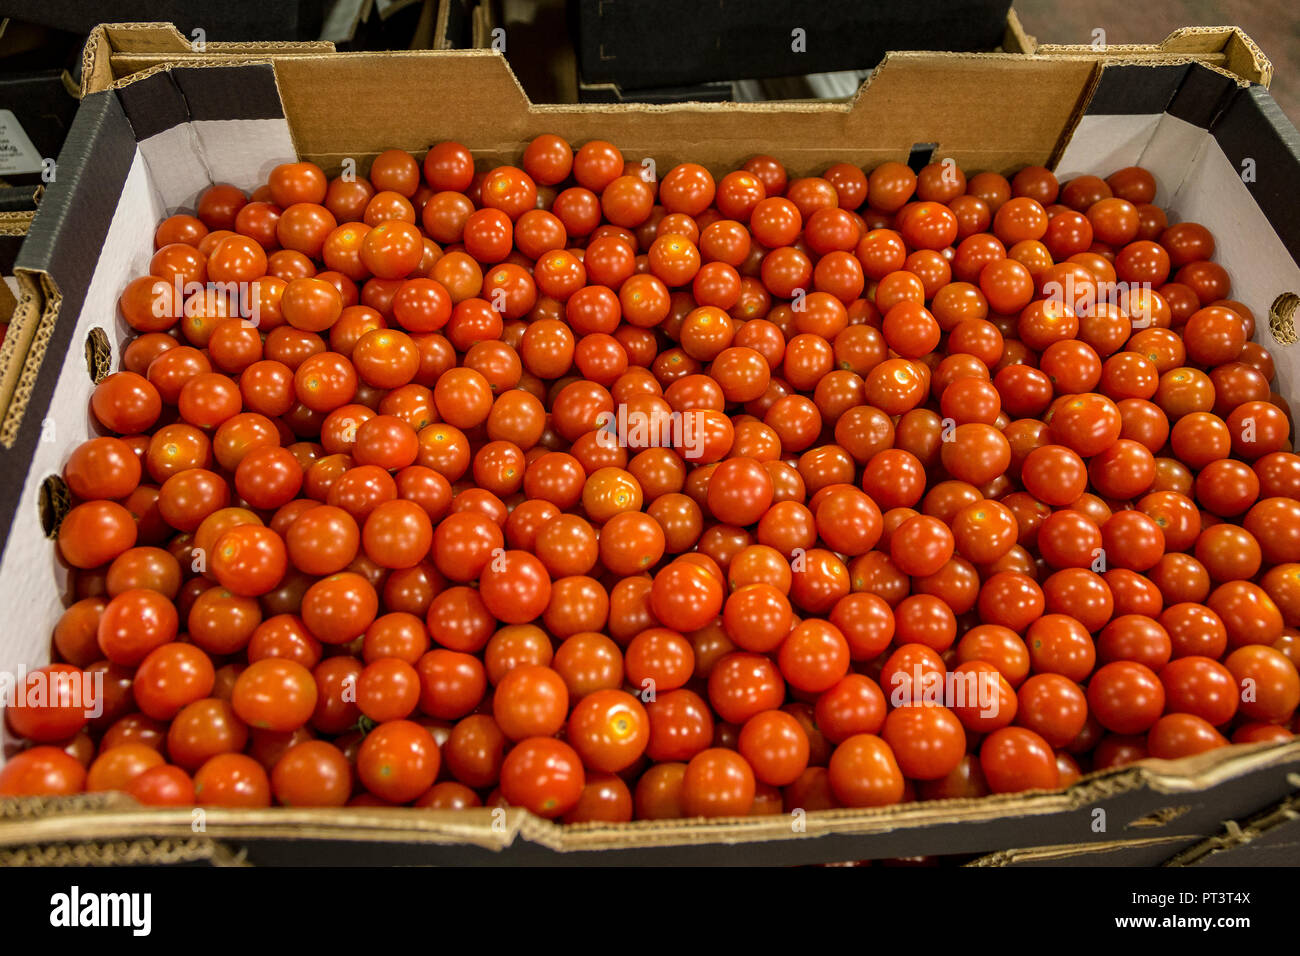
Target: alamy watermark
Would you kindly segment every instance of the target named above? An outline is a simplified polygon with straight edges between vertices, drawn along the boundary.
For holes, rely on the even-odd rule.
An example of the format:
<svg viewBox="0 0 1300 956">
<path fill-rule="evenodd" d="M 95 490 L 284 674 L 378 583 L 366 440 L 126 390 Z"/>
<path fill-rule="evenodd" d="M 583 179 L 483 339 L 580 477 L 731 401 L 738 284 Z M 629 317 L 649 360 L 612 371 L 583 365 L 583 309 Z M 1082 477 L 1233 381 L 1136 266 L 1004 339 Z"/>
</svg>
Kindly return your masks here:
<svg viewBox="0 0 1300 956">
<path fill-rule="evenodd" d="M 146 892 L 83 892 L 78 885 L 72 885 L 67 892 L 53 894 L 50 899 L 50 926 L 57 928 L 130 928 L 134 937 L 148 936 L 151 932 L 152 893 Z"/>
<path fill-rule="evenodd" d="M 603 448 L 623 447 L 636 449 L 655 448 L 672 448 L 680 450 L 687 460 L 698 460 L 703 456 L 706 437 L 703 412 L 699 410 L 643 412 L 620 404 L 615 411 L 601 411 L 596 418 L 596 442 Z"/>
<path fill-rule="evenodd" d="M 920 704 L 968 709 L 978 707 L 980 716 L 986 718 L 996 717 L 1000 708 L 1000 675 L 992 671 L 980 670 L 940 672 L 923 668 L 918 662 L 910 671 L 902 670 L 895 672 L 891 678 L 890 704 L 895 708 Z"/>
<path fill-rule="evenodd" d="M 0 706 L 8 708 L 17 706 L 34 709 L 58 707 L 81 706 L 87 719 L 95 719 L 103 715 L 104 699 L 104 671 L 61 670 L 49 671 L 41 669 L 30 671 L 24 669 L 17 672 L 0 671 Z"/>
<path fill-rule="evenodd" d="M 179 318 L 183 315 L 192 316 L 200 305 L 204 307 L 215 301 L 225 301 L 228 309 L 227 316 L 234 318 L 241 318 L 246 326 L 256 328 L 260 326 L 260 312 L 261 286 L 255 282 L 235 281 L 186 282 L 178 273 L 174 278 L 172 294 L 156 294 L 152 303 L 153 316 L 160 318 L 166 317 Z M 177 303 L 184 303 L 178 309 Z"/>
<path fill-rule="evenodd" d="M 1062 280 L 1052 280 L 1043 284 L 1042 295 L 1045 300 L 1061 306 L 1066 306 L 1078 317 L 1097 316 L 1100 306 L 1105 305 L 1120 310 L 1129 317 L 1134 328 L 1149 328 L 1154 322 L 1154 313 L 1151 305 L 1153 288 L 1150 282 L 1134 282 L 1101 280 L 1091 283 L 1076 283 L 1074 274 L 1067 272 Z"/>
</svg>

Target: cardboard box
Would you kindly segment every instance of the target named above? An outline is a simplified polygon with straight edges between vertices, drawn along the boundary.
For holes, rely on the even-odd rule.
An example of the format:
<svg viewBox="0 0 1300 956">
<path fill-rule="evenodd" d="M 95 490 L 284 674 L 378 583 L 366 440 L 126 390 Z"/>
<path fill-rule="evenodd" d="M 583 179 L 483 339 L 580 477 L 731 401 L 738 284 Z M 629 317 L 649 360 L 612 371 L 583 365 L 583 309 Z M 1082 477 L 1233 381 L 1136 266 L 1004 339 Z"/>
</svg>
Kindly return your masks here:
<svg viewBox="0 0 1300 956">
<path fill-rule="evenodd" d="M 1213 228 L 1236 295 L 1262 317 L 1257 335 L 1276 355 L 1281 392 L 1294 398 L 1299 353 L 1282 346 L 1300 285 L 1300 229 L 1293 215 L 1294 184 L 1300 176 L 1295 134 L 1258 81 L 1270 68 L 1261 55 L 1232 72 L 1228 50 L 1254 48 L 1233 29 L 1192 32 L 1208 51 L 1167 55 L 893 53 L 849 103 L 531 106 L 500 55 L 484 51 L 336 55 L 317 48 L 244 46 L 225 57 L 195 57 L 170 27 L 138 25 L 97 29 L 87 50 L 85 97 L 60 159 L 61 175 L 42 203 L 16 267 L 24 296 L 0 355 L 0 465 L 12 479 L 0 488 L 0 593 L 10 597 L 11 624 L 0 643 L 0 669 L 12 671 L 47 661 L 49 626 L 61 610 L 65 578 L 46 535 L 57 518 L 57 475 L 69 451 L 90 432 L 87 399 L 94 383 L 84 347 L 96 330 L 116 349 L 126 338 L 113 306 L 125 281 L 145 268 L 154 224 L 163 214 L 188 205 L 211 180 L 259 184 L 274 165 L 297 154 L 336 171 L 347 157 L 364 164 L 385 147 L 422 151 L 432 141 L 453 136 L 470 146 L 483 166 L 514 160 L 531 137 L 549 130 L 576 142 L 607 137 L 632 158 L 653 156 L 661 168 L 689 159 L 721 171 L 760 151 L 780 156 L 794 175 L 813 174 L 837 159 L 868 166 L 908 156 L 919 142 L 972 171 L 1051 163 L 1063 178 L 1143 162 L 1158 178 L 1158 203 Z M 1225 749 L 1175 762 L 1156 761 L 1095 774 L 1062 791 L 760 818 L 560 826 L 517 810 L 207 810 L 197 836 L 191 811 L 142 808 L 114 795 L 0 802 L 0 858 L 16 861 L 233 859 L 285 863 L 581 863 L 780 864 L 1033 850 L 1044 860 L 1077 845 L 1153 862 L 1157 843 L 1166 857 L 1295 794 L 1300 741 Z M 1242 179 L 1243 159 L 1254 159 L 1252 181 Z"/>
<path fill-rule="evenodd" d="M 1300 792 L 1240 823 L 1229 821 L 1220 832 L 1187 848 L 1170 861 L 1170 866 L 1294 866 L 1300 858 Z M 1291 781 L 1300 791 L 1300 778 Z"/>
<path fill-rule="evenodd" d="M 36 208 L 44 186 L 0 186 L 0 347 L 8 331 L 10 322 L 18 305 L 21 287 L 14 274 L 15 263 L 35 213 Z"/>
</svg>

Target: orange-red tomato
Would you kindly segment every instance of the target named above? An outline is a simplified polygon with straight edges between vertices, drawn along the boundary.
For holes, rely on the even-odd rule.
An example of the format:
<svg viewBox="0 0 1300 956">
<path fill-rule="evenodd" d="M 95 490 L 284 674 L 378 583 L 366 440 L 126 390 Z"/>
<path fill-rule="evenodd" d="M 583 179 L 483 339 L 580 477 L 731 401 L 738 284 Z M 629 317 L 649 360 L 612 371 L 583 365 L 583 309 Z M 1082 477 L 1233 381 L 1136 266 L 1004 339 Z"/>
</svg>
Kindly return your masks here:
<svg viewBox="0 0 1300 956">
<path fill-rule="evenodd" d="M 663 172 L 603 140 L 573 144 L 547 133 L 475 171 L 476 143 L 381 151 L 360 179 L 296 161 L 272 169 L 264 186 L 215 184 L 153 232 L 148 270 L 117 291 L 127 340 L 119 367 L 91 389 L 94 437 L 70 450 L 47 510 L 70 603 L 53 627 L 54 664 L 29 673 L 5 721 L 25 744 L 0 771 L 0 796 L 122 789 L 148 805 L 518 807 L 561 823 L 750 815 L 1060 788 L 1090 770 L 1292 736 L 1300 694 L 1300 458 L 1291 452 L 1292 416 L 1252 313 L 1206 225 L 1167 221 L 1152 172 L 1137 166 L 1060 182 L 1044 167 L 965 173 L 945 159 L 914 172 L 900 161 L 796 171 L 765 154 L 726 169 L 683 161 Z"/>
</svg>

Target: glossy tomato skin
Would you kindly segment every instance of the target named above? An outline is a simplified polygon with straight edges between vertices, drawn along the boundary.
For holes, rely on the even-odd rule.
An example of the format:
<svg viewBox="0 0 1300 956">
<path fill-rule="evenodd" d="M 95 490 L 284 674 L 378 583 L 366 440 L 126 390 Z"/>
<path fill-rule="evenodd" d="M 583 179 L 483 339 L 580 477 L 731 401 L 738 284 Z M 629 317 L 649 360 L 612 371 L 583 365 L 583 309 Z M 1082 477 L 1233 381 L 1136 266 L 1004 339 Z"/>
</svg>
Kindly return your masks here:
<svg viewBox="0 0 1300 956">
<path fill-rule="evenodd" d="M 1243 690 L 1241 711 L 1253 719 L 1281 724 L 1294 714 L 1300 702 L 1300 682 L 1293 661 L 1276 648 L 1259 645 L 1247 645 L 1234 651 L 1224 660 L 1224 666 L 1232 675 L 1237 686 Z M 1256 691 L 1248 696 L 1245 690 L 1250 687 Z"/>
<path fill-rule="evenodd" d="M 26 673 L 24 681 L 13 689 L 14 697 L 5 713 L 10 727 L 18 734 L 40 743 L 49 743 L 68 739 L 83 728 L 96 705 L 96 692 L 93 678 L 79 668 L 64 664 L 54 664 Z"/>
<path fill-rule="evenodd" d="M 126 792 L 140 803 L 157 806 L 193 806 L 195 799 L 192 779 L 185 771 L 173 765 L 161 764 L 136 776 L 126 787 Z"/>
<path fill-rule="evenodd" d="M 225 807 L 256 808 L 270 806 L 271 792 L 269 779 L 261 764 L 250 757 L 240 753 L 224 753 L 213 756 L 199 768 L 194 777 L 195 798 L 199 805 Z"/>
<path fill-rule="evenodd" d="M 886 805 L 898 802 L 902 799 L 904 791 L 904 778 L 892 751 L 888 744 L 879 737 L 871 734 L 856 734 L 842 742 L 833 752 L 828 769 L 830 785 L 836 799 L 845 806 L 865 807 Z"/>
<path fill-rule="evenodd" d="M 697 565 L 684 562 L 674 562 L 656 575 L 651 595 L 651 605 L 657 618 L 665 625 L 684 632 L 693 631 L 707 623 L 722 609 L 724 587 L 709 571 Z"/>
<path fill-rule="evenodd" d="M 956 768 L 966 750 L 966 735 L 960 722 L 952 711 L 944 706 L 922 706 L 897 707 L 887 716 L 881 736 L 893 751 L 903 773 L 909 780 L 932 780 L 945 777 Z"/>
<path fill-rule="evenodd" d="M 568 723 L 567 739 L 583 759 L 584 765 L 593 770 L 609 773 L 622 771 L 638 760 L 645 750 L 649 736 L 649 718 L 639 699 L 621 690 L 598 690 L 584 697 L 574 708 Z"/>
<path fill-rule="evenodd" d="M 38 746 L 16 755 L 8 760 L 0 771 L 0 795 L 10 797 L 53 796 L 70 795 L 80 792 L 86 777 L 86 770 L 77 760 L 60 749 L 52 746 Z"/>
<path fill-rule="evenodd" d="M 948 162 L 788 170 L 768 155 L 726 172 L 683 161 L 659 176 L 609 143 L 543 135 L 478 170 L 467 145 L 439 141 L 422 156 L 386 149 L 359 180 L 301 162 L 278 165 L 254 193 L 220 183 L 197 197 L 197 216 L 171 215 L 156 230 L 147 274 L 127 282 L 116 307 L 134 337 L 89 396 L 97 434 L 71 453 L 62 473 L 73 498 L 55 533 L 71 596 L 39 679 L 103 679 L 102 715 L 92 718 L 60 687 L 53 706 L 10 706 L 8 727 L 30 744 L 0 771 L 0 794 L 126 789 L 147 805 L 519 807 L 561 823 L 749 815 L 1062 788 L 1092 770 L 1290 736 L 1300 702 L 1300 458 L 1291 453 L 1290 413 L 1250 308 L 1236 299 L 1212 231 L 1156 207 L 1156 178 L 1140 166 L 1060 182 L 1044 167 L 967 175 Z M 257 294 L 258 322 L 218 288 L 178 295 L 173 282 L 240 282 Z M 663 434 L 630 434 L 636 420 L 666 417 Z M 982 692 L 962 701 L 929 692 L 953 683 Z M 1141 284 L 1101 302 L 1112 283 Z"/>
<path fill-rule="evenodd" d="M 1162 717 L 1152 726 L 1147 736 L 1147 746 L 1150 756 L 1165 759 L 1175 759 L 1227 746 L 1228 740 L 1205 720 L 1194 715 L 1181 713 L 1171 713 Z"/>
<path fill-rule="evenodd" d="M 436 778 L 441 762 L 440 750 L 429 731 L 417 723 L 405 720 L 394 720 L 379 725 L 366 736 L 357 755 L 357 772 L 362 783 L 371 794 L 394 803 L 404 803 L 414 799 L 429 788 Z"/>
<path fill-rule="evenodd" d="M 532 736 L 544 736 L 555 733 L 563 724 L 569 708 L 569 691 L 561 675 L 549 667 L 538 665 L 521 665 L 509 671 L 498 683 L 493 699 L 493 711 L 495 719 L 507 737 L 517 740 Z"/>
<path fill-rule="evenodd" d="M 271 785 L 276 798 L 284 806 L 343 806 L 352 792 L 352 768 L 344 755 L 336 746 L 325 741 L 307 740 L 290 747 L 275 764 L 271 774 Z"/>
<path fill-rule="evenodd" d="M 645 753 L 652 760 L 659 762 L 687 761 L 697 753 L 707 748 L 714 739 L 715 721 L 708 702 L 695 692 L 683 687 L 658 696 L 645 705 L 649 722 L 649 734 Z"/>
<path fill-rule="evenodd" d="M 557 817 L 571 810 L 580 800 L 586 779 L 581 761 L 574 749 L 561 741 L 547 737 L 531 737 L 520 742 L 507 756 L 501 768 L 501 789 L 503 797 L 511 803 L 522 806 L 543 817 Z"/>
<path fill-rule="evenodd" d="M 808 736 L 797 718 L 783 711 L 768 711 L 750 718 L 741 729 L 738 739 L 738 748 L 741 754 L 752 767 L 758 781 L 771 786 L 784 786 L 793 782 L 807 768 L 809 756 Z"/>
<path fill-rule="evenodd" d="M 1055 789 L 1059 783 L 1059 772 L 1053 750 L 1042 737 L 1032 731 L 1018 727 L 1008 727 L 995 731 L 986 738 L 980 748 L 980 764 L 991 792 L 1004 793 L 1038 789 Z"/>
<path fill-rule="evenodd" d="M 1132 734 L 1146 731 L 1158 718 L 1165 707 L 1166 693 L 1159 679 L 1149 668 L 1134 662 L 1119 661 L 1104 665 L 1093 676 L 1088 686 L 1088 701 L 1091 712 L 1103 726 L 1115 733 Z"/>
<path fill-rule="evenodd" d="M 754 802 L 756 784 L 753 771 L 743 756 L 729 749 L 712 748 L 700 752 L 689 761 L 683 777 L 681 798 L 683 811 L 689 816 L 714 817 L 747 816 Z"/>
</svg>

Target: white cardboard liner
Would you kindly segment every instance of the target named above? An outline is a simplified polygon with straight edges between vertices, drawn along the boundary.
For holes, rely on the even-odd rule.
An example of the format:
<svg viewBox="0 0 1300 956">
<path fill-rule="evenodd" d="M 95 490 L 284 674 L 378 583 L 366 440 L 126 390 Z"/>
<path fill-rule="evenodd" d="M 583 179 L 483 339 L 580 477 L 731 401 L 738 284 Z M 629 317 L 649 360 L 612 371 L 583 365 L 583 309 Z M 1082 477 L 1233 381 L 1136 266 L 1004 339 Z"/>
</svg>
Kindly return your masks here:
<svg viewBox="0 0 1300 956">
<path fill-rule="evenodd" d="M 132 334 L 117 312 L 117 300 L 129 280 L 146 273 L 153 253 L 152 236 L 161 218 L 182 209 L 192 210 L 200 192 L 212 182 L 229 182 L 248 188 L 266 181 L 273 166 L 296 158 L 286 120 L 199 121 L 174 127 L 142 142 L 137 149 L 59 373 L 54 393 L 16 511 L 0 570 L 0 595 L 4 595 L 8 620 L 0 642 L 0 671 L 14 673 L 49 663 L 52 626 L 63 610 L 69 575 L 57 559 L 55 545 L 44 536 L 38 512 L 39 488 L 46 477 L 59 474 L 73 448 L 96 433 L 88 407 L 93 386 L 84 356 L 84 344 L 92 328 L 105 330 L 118 355 Z M 0 721 L 0 762 L 17 744 L 4 722 Z"/>
<path fill-rule="evenodd" d="M 1250 194 L 1239 170 L 1232 165 L 1210 132 L 1167 114 L 1149 115 L 1090 115 L 1082 118 L 1056 167 L 1061 183 L 1084 172 L 1103 176 L 1128 165 L 1142 165 L 1153 173 L 1157 182 L 1156 204 L 1167 210 L 1170 222 L 1195 221 L 1209 227 L 1217 242 L 1214 260 L 1225 268 L 1232 282 L 1231 297 L 1244 303 L 1256 314 L 1255 340 L 1267 348 L 1276 361 L 1278 393 L 1294 403 L 1297 397 L 1296 382 L 1300 372 L 1300 347 L 1279 344 L 1269 331 L 1268 310 L 1279 295 L 1286 292 L 1300 294 L 1300 270 Z"/>
<path fill-rule="evenodd" d="M 138 147 L 148 167 L 151 185 L 169 211 L 193 208 L 199 194 L 211 183 L 231 183 L 247 190 L 266 182 L 272 169 L 279 164 L 297 160 L 287 122 L 283 119 L 196 121 L 178 125 L 144 140 Z M 152 237 L 155 223 L 148 227 L 148 238 Z"/>
<path fill-rule="evenodd" d="M 49 663 L 52 626 L 62 612 L 68 579 L 40 525 L 38 510 L 39 485 L 47 476 L 59 474 L 72 449 L 95 433 L 88 408 L 92 386 L 82 348 L 90 329 L 103 328 L 119 349 L 130 336 L 115 307 L 124 285 L 147 270 L 156 223 L 166 214 L 193 206 L 200 191 L 212 182 L 230 182 L 247 189 L 264 182 L 274 165 L 296 158 L 286 120 L 199 121 L 172 128 L 140 143 L 59 374 L 47 422 L 25 482 L 0 570 L 0 591 L 8 605 L 7 637 L 0 641 L 0 671 L 15 672 Z M 1280 393 L 1292 398 L 1300 351 L 1279 345 L 1268 332 L 1267 313 L 1272 301 L 1283 292 L 1300 292 L 1300 271 L 1209 132 L 1165 114 L 1130 116 L 1084 116 L 1057 166 L 1061 182 L 1084 172 L 1104 176 L 1123 166 L 1143 165 L 1155 175 L 1158 186 L 1156 203 L 1170 210 L 1170 221 L 1193 220 L 1209 226 L 1218 242 L 1215 259 L 1226 267 L 1233 282 L 1232 296 L 1256 311 L 1257 337 L 1276 357 Z M 17 744 L 6 727 L 0 730 L 5 754 Z"/>
</svg>

